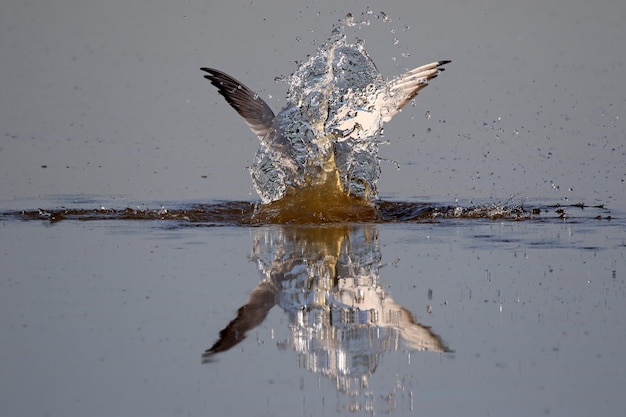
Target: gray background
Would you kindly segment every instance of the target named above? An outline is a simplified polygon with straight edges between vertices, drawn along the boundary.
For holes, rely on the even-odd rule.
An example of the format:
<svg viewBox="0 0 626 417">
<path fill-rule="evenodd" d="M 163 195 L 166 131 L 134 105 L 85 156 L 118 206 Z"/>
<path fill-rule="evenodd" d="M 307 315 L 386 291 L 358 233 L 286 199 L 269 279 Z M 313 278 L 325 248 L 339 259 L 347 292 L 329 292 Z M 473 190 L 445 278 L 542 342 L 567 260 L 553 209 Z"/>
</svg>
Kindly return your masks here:
<svg viewBox="0 0 626 417">
<path fill-rule="evenodd" d="M 381 3 L 350 2 L 65 1 L 3 1 L 0 15 L 0 209 L 31 209 L 76 203 L 88 210 L 100 204 L 110 206 L 189 207 L 188 200 L 252 199 L 247 166 L 257 147 L 257 139 L 199 72 L 201 66 L 219 67 L 254 88 L 277 111 L 284 103 L 285 84 L 273 82 L 276 76 L 289 74 L 330 35 L 331 29 L 348 12 L 371 23 L 350 29 L 350 37 L 360 36 L 381 72 L 388 77 L 436 59 L 453 59 L 447 71 L 386 127 L 382 156 L 401 164 L 384 163 L 380 187 L 384 199 L 443 201 L 471 199 L 601 203 L 612 211 L 567 208 L 570 218 L 519 222 L 466 219 L 428 223 L 380 224 L 381 283 L 392 298 L 440 335 L 456 352 L 452 355 L 401 351 L 384 353 L 368 387 L 374 406 L 355 415 L 553 415 L 566 416 L 617 415 L 625 409 L 625 229 L 625 101 L 626 3 L 622 0 L 590 2 L 564 1 L 387 2 Z M 201 353 L 210 346 L 259 282 L 260 274 L 251 259 L 254 227 L 192 227 L 186 222 L 109 220 L 95 221 L 27 222 L 0 217 L 0 414 L 10 416 L 345 415 L 356 398 L 339 393 L 333 380 L 300 368 L 294 350 L 278 348 L 289 336 L 288 317 L 277 307 L 246 340 L 208 366 L 200 364 Z M 387 23 L 376 17 L 383 9 L 393 21 Z"/>
<path fill-rule="evenodd" d="M 582 1 L 477 1 L 416 2 L 296 1 L 285 4 L 275 1 L 56 1 L 4 1 L 0 7 L 0 197 L 10 206 L 20 199 L 56 195 L 96 194 L 147 202 L 189 199 L 253 199 L 246 169 L 258 145 L 255 137 L 202 76 L 199 66 L 212 66 L 228 72 L 261 94 L 276 112 L 283 106 L 286 86 L 273 80 L 278 75 L 288 75 L 329 36 L 333 26 L 350 11 L 358 21 L 370 19 L 370 26 L 360 25 L 347 32 L 366 40 L 366 48 L 384 76 L 392 77 L 405 70 L 437 59 L 453 59 L 447 71 L 418 96 L 415 107 L 409 107 L 384 128 L 390 144 L 381 148 L 381 156 L 399 162 L 401 169 L 385 162 L 379 185 L 383 198 L 447 200 L 485 198 L 496 200 L 535 198 L 624 206 L 625 103 L 626 5 L 622 0 Z M 382 9 L 392 20 L 386 23 L 378 17 Z M 428 120 L 423 116 L 429 109 L 433 116 Z"/>
</svg>

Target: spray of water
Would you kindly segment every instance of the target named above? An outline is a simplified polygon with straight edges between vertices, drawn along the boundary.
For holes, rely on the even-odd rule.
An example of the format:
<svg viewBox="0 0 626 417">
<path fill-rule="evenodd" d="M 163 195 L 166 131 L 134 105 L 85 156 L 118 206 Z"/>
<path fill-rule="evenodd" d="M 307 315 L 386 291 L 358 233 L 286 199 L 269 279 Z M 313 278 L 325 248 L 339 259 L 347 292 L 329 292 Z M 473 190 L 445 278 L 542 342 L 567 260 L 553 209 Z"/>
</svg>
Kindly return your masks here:
<svg viewBox="0 0 626 417">
<path fill-rule="evenodd" d="M 320 210 L 324 212 L 340 206 L 366 205 L 378 199 L 377 181 L 380 174 L 380 161 L 378 157 L 378 138 L 383 126 L 409 102 L 434 78 L 443 70 L 442 66 L 450 61 L 439 61 L 419 67 L 389 81 L 385 80 L 365 50 L 362 41 L 348 43 L 341 28 L 351 26 L 349 18 L 334 29 L 332 36 L 308 61 L 304 62 L 290 78 L 286 105 L 276 116 L 262 99 L 243 84 L 223 72 L 209 68 L 202 69 L 210 74 L 206 76 L 259 137 L 260 145 L 250 170 L 254 187 L 265 205 L 279 203 L 283 209 L 290 207 L 299 212 Z"/>
</svg>

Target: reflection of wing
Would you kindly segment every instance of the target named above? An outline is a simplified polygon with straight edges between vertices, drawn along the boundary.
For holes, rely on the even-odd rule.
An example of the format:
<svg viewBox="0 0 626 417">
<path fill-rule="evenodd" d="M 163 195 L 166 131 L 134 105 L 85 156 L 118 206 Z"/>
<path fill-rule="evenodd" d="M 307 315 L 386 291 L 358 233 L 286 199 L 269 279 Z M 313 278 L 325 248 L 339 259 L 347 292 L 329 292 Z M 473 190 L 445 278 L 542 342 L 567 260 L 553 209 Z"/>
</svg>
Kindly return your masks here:
<svg viewBox="0 0 626 417">
<path fill-rule="evenodd" d="M 392 102 L 392 106 L 385 102 L 385 112 L 383 112 L 383 122 L 387 122 L 396 114 L 411 100 L 417 95 L 420 90 L 427 86 L 429 81 L 435 78 L 438 74 L 445 69 L 440 67 L 452 61 L 447 60 L 433 62 L 414 69 L 393 79 L 389 82 L 390 96 Z"/>
<path fill-rule="evenodd" d="M 407 345 L 412 349 L 423 351 L 444 352 L 452 352 L 444 343 L 441 337 L 433 332 L 430 327 L 421 324 L 415 321 L 413 314 L 404 307 L 401 307 L 399 322 L 400 322 L 400 332 Z"/>
<path fill-rule="evenodd" d="M 246 333 L 262 323 L 271 309 L 275 304 L 275 296 L 267 282 L 262 282 L 251 294 L 247 304 L 239 308 L 236 318 L 231 321 L 220 333 L 219 340 L 210 348 L 206 350 L 202 356 L 202 363 L 207 363 L 211 361 L 214 354 L 229 350 L 240 342 L 246 337 Z"/>
<path fill-rule="evenodd" d="M 419 351 L 444 352 L 451 352 L 440 337 L 429 327 L 417 321 L 411 311 L 395 302 L 390 294 L 386 293 L 380 285 L 376 284 L 378 269 L 373 269 L 368 273 L 362 270 L 358 275 L 358 279 L 343 277 L 339 280 L 336 290 L 331 291 L 332 296 L 328 299 L 334 302 L 337 310 L 341 310 L 343 305 L 343 311 L 355 311 L 359 314 L 355 316 L 359 321 L 344 320 L 341 325 L 357 325 L 361 326 L 366 323 L 373 328 L 385 329 L 388 335 L 392 335 L 395 340 L 402 340 L 409 349 Z M 387 346 L 380 344 L 380 352 L 387 350 L 398 349 L 397 345 Z M 351 318 L 351 314 L 343 317 Z M 365 277 L 370 277 L 369 283 Z M 339 325 L 336 321 L 333 325 Z M 373 346 L 372 341 L 369 346 Z"/>
<path fill-rule="evenodd" d="M 211 75 L 204 75 L 206 79 L 210 80 L 213 85 L 218 88 L 219 92 L 227 101 L 244 119 L 253 132 L 262 140 L 273 125 L 274 114 L 269 106 L 256 94 L 246 86 L 227 74 L 211 68 L 201 68 L 201 70 L 209 73 Z"/>
</svg>

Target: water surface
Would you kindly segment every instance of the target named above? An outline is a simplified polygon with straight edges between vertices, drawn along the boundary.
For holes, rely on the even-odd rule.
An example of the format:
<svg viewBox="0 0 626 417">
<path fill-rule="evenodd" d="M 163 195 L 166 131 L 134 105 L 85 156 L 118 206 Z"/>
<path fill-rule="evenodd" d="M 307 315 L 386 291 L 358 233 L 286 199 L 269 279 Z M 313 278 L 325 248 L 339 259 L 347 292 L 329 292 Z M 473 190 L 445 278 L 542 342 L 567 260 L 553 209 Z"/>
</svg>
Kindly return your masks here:
<svg viewBox="0 0 626 417">
<path fill-rule="evenodd" d="M 56 209 L 4 211 L 1 220 L 3 265 L 1 301 L 2 374 L 15 376 L 2 381 L 3 411 L 12 415 L 82 415 L 94 413 L 124 415 L 203 415 L 219 411 L 221 415 L 329 415 L 424 414 L 437 415 L 503 413 L 510 415 L 583 415 L 593 412 L 612 415 L 623 408 L 622 392 L 626 382 L 621 350 L 626 338 L 621 321 L 625 313 L 626 230 L 622 214 L 603 207 L 559 206 L 531 201 L 513 217 L 458 216 L 461 208 L 413 202 L 381 202 L 381 212 L 396 218 L 364 223 L 298 224 L 248 223 L 253 202 L 173 203 L 156 208 L 105 209 L 95 197 L 89 201 L 69 200 Z M 25 393 L 38 391 L 37 403 Z"/>
</svg>

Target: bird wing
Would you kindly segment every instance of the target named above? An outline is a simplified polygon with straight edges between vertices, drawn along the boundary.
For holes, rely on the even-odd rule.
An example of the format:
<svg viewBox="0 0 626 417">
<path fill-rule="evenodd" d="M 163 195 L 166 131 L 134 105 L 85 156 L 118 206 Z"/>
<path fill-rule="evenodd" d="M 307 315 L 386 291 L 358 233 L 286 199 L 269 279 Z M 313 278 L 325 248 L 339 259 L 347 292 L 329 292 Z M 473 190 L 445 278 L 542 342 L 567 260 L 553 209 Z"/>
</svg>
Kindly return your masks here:
<svg viewBox="0 0 626 417">
<path fill-rule="evenodd" d="M 243 84 L 227 74 L 218 70 L 210 68 L 201 68 L 201 70 L 210 74 L 203 77 L 207 79 L 217 88 L 219 92 L 226 100 L 244 119 L 253 132 L 262 140 L 271 128 L 275 117 L 273 112 L 269 106 L 255 93 Z"/>
<path fill-rule="evenodd" d="M 428 82 L 438 76 L 445 69 L 440 67 L 452 61 L 447 60 L 443 60 L 424 65 L 407 72 L 391 80 L 389 84 L 390 98 L 391 104 L 384 107 L 383 118 L 383 122 L 387 122 L 405 106 L 410 101 L 417 95 L 419 91 L 428 85 Z"/>
</svg>

